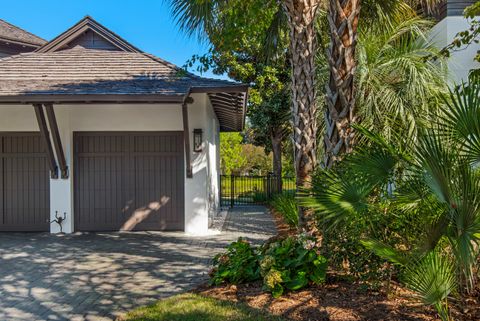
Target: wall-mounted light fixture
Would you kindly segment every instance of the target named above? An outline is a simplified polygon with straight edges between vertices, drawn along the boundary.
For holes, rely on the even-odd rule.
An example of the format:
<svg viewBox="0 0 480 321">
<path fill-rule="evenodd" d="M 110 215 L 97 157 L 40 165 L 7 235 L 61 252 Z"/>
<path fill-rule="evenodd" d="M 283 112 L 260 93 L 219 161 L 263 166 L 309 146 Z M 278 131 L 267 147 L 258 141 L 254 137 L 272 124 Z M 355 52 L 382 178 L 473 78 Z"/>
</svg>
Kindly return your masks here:
<svg viewBox="0 0 480 321">
<path fill-rule="evenodd" d="M 193 134 L 193 148 L 194 152 L 200 152 L 202 151 L 203 139 L 203 130 L 201 129 L 194 129 Z"/>
</svg>

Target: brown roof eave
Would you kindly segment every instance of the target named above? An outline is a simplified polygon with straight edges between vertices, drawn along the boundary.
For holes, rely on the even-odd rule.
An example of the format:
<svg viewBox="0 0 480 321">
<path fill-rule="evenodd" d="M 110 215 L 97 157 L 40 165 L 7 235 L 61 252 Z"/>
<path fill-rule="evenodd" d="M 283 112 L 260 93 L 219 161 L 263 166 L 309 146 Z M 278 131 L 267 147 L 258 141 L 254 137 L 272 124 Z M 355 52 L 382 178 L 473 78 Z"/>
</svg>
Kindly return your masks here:
<svg viewBox="0 0 480 321">
<path fill-rule="evenodd" d="M 129 95 L 127 94 L 123 95 L 119 94 L 111 95 L 43 95 L 39 94 L 35 95 L 29 94 L 30 95 L 6 96 L 0 96 L 0 104 L 22 104 L 45 103 L 59 104 L 76 103 L 86 104 L 95 103 L 141 103 L 150 104 L 159 103 L 166 104 L 170 103 L 175 104 L 182 103 L 184 96 L 182 95 Z"/>
<path fill-rule="evenodd" d="M 234 132 L 242 131 L 245 125 L 247 107 L 248 93 L 249 85 L 243 84 L 239 84 L 237 85 L 213 86 L 192 86 L 185 97 L 188 97 L 192 93 L 220 94 L 224 93 L 229 94 L 242 93 L 245 95 L 241 105 L 242 112 L 240 122 L 240 127 L 234 128 L 229 125 L 222 123 L 222 119 L 219 119 L 220 123 L 221 131 L 225 131 Z"/>
<path fill-rule="evenodd" d="M 14 39 L 6 37 L 1 37 L 0 35 L 0 41 L 2 42 L 14 44 L 18 45 L 23 46 L 34 48 L 39 48 L 41 45 L 36 44 L 24 41 L 19 41 L 18 39 Z"/>
<path fill-rule="evenodd" d="M 238 85 L 214 86 L 205 86 L 191 87 L 190 92 L 191 93 L 244 93 L 248 92 L 249 85 L 240 84 Z"/>
</svg>

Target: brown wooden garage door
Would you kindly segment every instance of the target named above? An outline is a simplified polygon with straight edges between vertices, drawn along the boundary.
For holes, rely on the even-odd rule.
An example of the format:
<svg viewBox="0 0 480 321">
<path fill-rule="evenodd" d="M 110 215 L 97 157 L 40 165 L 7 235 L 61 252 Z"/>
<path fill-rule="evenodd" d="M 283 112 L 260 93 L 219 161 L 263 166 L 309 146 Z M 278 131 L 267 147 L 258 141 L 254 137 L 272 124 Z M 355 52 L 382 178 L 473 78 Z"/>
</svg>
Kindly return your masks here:
<svg viewBox="0 0 480 321">
<path fill-rule="evenodd" d="M 184 177 L 183 132 L 78 132 L 74 134 L 75 158 L 75 195 L 75 227 L 79 231 L 155 230 L 184 230 Z"/>
<path fill-rule="evenodd" d="M 49 231 L 48 219 L 50 210 L 49 175 L 49 169 L 40 134 L 36 133 L 0 133 L 0 231 Z"/>
</svg>

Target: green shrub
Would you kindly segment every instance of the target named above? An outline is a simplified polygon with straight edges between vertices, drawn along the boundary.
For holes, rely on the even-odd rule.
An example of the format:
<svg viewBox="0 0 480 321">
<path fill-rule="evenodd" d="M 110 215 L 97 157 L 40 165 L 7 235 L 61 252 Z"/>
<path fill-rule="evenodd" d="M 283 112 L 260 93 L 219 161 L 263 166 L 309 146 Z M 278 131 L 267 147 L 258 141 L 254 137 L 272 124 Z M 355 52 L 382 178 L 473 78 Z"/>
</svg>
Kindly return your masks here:
<svg viewBox="0 0 480 321">
<path fill-rule="evenodd" d="M 235 284 L 254 281 L 260 279 L 260 273 L 259 262 L 260 258 L 258 249 L 245 240 L 239 237 L 238 241 L 231 243 L 227 248 L 226 252 L 216 255 L 213 260 L 213 265 L 214 267 L 210 273 L 211 280 L 211 284 L 218 285 L 225 282 Z"/>
<path fill-rule="evenodd" d="M 324 282 L 326 277 L 327 261 L 320 253 L 318 246 L 314 238 L 305 233 L 295 236 L 290 236 L 284 239 L 265 245 L 262 250 L 263 256 L 260 265 L 262 275 L 265 288 L 271 292 L 274 298 L 282 295 L 285 289 L 296 291 L 310 284 L 319 284 Z"/>
<path fill-rule="evenodd" d="M 263 204 L 267 203 L 267 199 L 268 201 L 266 194 L 263 192 L 254 191 L 253 193 L 252 191 L 252 198 L 254 203 L 258 203 Z"/>
<path fill-rule="evenodd" d="M 287 224 L 293 227 L 298 227 L 298 206 L 294 195 L 290 194 L 280 194 L 276 195 L 270 203 L 273 208 L 280 214 L 282 215 Z"/>
<path fill-rule="evenodd" d="M 286 289 L 296 291 L 310 284 L 319 284 L 325 281 L 327 265 L 327 260 L 320 253 L 318 245 L 313 237 L 305 233 L 295 236 L 290 236 L 281 240 L 266 244 L 259 248 L 253 246 L 247 241 L 241 238 L 237 241 L 230 244 L 225 252 L 216 256 L 213 261 L 214 267 L 210 274 L 211 279 L 210 283 L 216 285 L 224 283 L 231 283 L 235 284 L 255 281 L 263 278 L 263 282 L 265 289 L 271 292 L 274 297 L 280 297 Z"/>
</svg>

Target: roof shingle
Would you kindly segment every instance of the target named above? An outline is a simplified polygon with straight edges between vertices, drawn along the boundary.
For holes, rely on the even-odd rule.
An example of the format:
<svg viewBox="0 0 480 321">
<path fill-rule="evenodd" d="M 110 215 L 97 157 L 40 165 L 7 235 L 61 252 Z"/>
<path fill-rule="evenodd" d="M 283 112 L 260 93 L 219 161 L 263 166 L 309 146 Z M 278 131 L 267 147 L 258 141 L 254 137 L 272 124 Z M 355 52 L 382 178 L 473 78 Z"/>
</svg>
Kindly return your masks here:
<svg viewBox="0 0 480 321">
<path fill-rule="evenodd" d="M 73 95 L 84 94 L 124 94 L 129 95 L 140 94 L 163 95 L 185 95 L 190 88 L 225 86 L 237 87 L 239 84 L 228 81 L 198 77 L 160 59 L 148 54 L 88 49 L 77 47 L 72 49 L 54 52 L 41 53 L 37 52 L 27 53 L 0 59 L 0 96 L 43 94 L 68 94 Z"/>
<path fill-rule="evenodd" d="M 9 40 L 27 44 L 34 45 L 34 47 L 38 47 L 46 43 L 45 40 L 31 33 L 24 30 L 5 21 L 0 18 L 0 39 Z"/>
<path fill-rule="evenodd" d="M 27 53 L 0 59 L 0 103 L 76 102 L 87 101 L 85 102 L 152 101 L 182 102 L 190 92 L 199 92 L 208 93 L 222 131 L 236 131 L 243 130 L 247 95 L 247 86 L 229 81 L 199 77 L 161 59 L 146 53 L 89 49 L 80 47 L 47 53 L 35 52 Z"/>
</svg>

